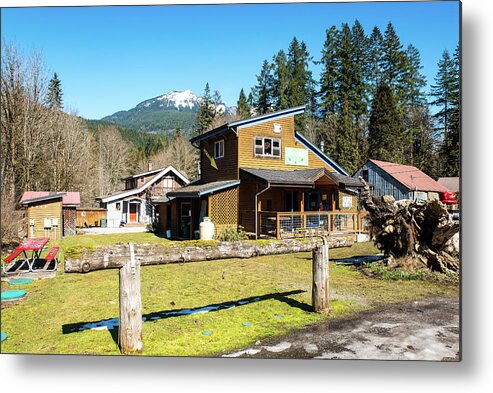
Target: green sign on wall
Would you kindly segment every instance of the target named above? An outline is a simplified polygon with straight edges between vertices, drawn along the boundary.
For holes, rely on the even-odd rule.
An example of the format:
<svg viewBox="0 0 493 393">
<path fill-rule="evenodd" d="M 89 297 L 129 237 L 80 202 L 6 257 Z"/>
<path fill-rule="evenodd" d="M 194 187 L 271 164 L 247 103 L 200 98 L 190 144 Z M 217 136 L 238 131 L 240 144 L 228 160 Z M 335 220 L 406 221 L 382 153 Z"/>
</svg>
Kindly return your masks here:
<svg viewBox="0 0 493 393">
<path fill-rule="evenodd" d="M 294 148 L 285 147 L 285 164 L 287 165 L 308 166 L 308 150 L 304 149 Z"/>
</svg>

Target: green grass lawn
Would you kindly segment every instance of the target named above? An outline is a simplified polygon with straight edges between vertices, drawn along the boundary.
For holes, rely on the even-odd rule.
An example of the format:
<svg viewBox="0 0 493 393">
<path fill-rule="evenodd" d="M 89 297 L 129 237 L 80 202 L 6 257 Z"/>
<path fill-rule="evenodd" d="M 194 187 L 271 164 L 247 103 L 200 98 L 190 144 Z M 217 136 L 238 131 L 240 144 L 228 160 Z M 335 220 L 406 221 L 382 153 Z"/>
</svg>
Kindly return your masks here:
<svg viewBox="0 0 493 393">
<path fill-rule="evenodd" d="M 366 276 L 352 267 L 330 263 L 330 304 L 332 311 L 328 316 L 310 313 L 311 295 L 311 252 L 287 255 L 143 267 L 141 271 L 143 314 L 147 319 L 143 324 L 144 355 L 181 356 L 213 356 L 245 346 L 265 337 L 280 335 L 293 329 L 331 318 L 345 317 L 363 310 L 378 307 L 388 303 L 438 296 L 455 296 L 459 293 L 456 285 L 433 281 L 413 281 L 383 280 Z M 14 289 L 25 289 L 28 293 L 25 300 L 2 304 L 2 330 L 10 336 L 2 345 L 2 352 L 9 353 L 120 354 L 114 334 L 107 330 L 71 331 L 87 322 L 96 322 L 118 317 L 118 270 L 106 270 L 82 274 L 66 274 L 60 271 L 54 279 L 38 280 Z M 65 238 L 61 243 L 62 249 L 85 246 L 94 247 L 104 244 L 124 242 L 130 239 L 136 243 L 165 242 L 151 234 L 77 236 Z M 369 243 L 360 243 L 348 248 L 330 250 L 330 258 L 343 258 L 358 255 L 373 255 L 378 251 Z M 190 315 L 172 316 L 168 311 L 233 303 L 235 307 Z M 1 291 L 14 288 L 3 282 Z M 211 331 L 211 335 L 204 335 L 202 331 Z"/>
</svg>

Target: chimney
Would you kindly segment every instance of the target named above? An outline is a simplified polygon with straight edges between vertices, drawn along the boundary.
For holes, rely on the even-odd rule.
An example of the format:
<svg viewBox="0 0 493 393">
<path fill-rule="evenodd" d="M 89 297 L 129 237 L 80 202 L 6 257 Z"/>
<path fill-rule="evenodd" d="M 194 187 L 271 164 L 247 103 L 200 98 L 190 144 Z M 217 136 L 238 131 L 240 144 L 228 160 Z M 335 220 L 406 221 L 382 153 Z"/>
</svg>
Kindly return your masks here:
<svg viewBox="0 0 493 393">
<path fill-rule="evenodd" d="M 150 161 L 148 161 L 148 171 L 152 171 L 152 162 Z"/>
</svg>

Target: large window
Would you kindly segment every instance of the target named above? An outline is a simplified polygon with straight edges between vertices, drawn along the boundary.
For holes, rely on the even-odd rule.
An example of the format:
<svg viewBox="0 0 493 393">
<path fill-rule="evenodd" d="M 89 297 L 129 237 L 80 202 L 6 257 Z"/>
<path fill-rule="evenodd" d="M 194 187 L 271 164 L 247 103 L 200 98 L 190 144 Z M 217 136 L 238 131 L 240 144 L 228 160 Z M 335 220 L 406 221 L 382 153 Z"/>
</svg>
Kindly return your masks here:
<svg viewBox="0 0 493 393">
<path fill-rule="evenodd" d="M 254 146 L 254 156 L 281 158 L 281 140 L 276 138 L 260 137 L 255 137 Z"/>
<path fill-rule="evenodd" d="M 224 157 L 224 140 L 218 140 L 220 141 L 216 141 L 214 145 L 214 158 L 220 158 Z"/>
</svg>

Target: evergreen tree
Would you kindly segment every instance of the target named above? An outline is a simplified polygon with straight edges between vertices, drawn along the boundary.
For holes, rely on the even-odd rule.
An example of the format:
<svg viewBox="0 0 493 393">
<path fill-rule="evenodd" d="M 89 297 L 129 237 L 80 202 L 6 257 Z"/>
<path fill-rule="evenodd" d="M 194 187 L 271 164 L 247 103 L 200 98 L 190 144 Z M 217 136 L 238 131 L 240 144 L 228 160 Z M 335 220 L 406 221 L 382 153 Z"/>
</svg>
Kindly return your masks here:
<svg viewBox="0 0 493 393">
<path fill-rule="evenodd" d="M 250 110 L 245 93 L 244 92 L 243 87 L 240 92 L 238 101 L 237 102 L 237 113 L 240 117 L 242 119 L 249 118 L 251 115 Z"/>
<path fill-rule="evenodd" d="M 253 105 L 256 115 L 261 115 L 267 113 L 272 110 L 272 78 L 271 71 L 272 67 L 267 60 L 264 60 L 261 71 L 259 75 L 257 75 L 257 86 L 256 84 L 252 91 L 253 99 L 254 104 Z"/>
<path fill-rule="evenodd" d="M 336 92 L 338 99 L 338 109 L 342 108 L 342 102 L 347 101 L 350 106 L 354 99 L 353 83 L 354 77 L 354 68 L 352 42 L 351 30 L 348 24 L 344 23 L 341 30 L 337 53 L 338 63 L 337 62 L 336 83 Z"/>
<path fill-rule="evenodd" d="M 205 88 L 200 104 L 196 119 L 196 123 L 195 127 L 197 134 L 201 134 L 208 131 L 214 119 L 215 115 L 215 106 L 213 100 L 211 96 L 209 84 L 207 82 Z"/>
<path fill-rule="evenodd" d="M 420 54 L 417 48 L 410 44 L 407 48 L 404 55 L 405 72 L 404 77 L 405 85 L 406 87 L 404 97 L 404 102 L 405 106 L 412 107 L 421 106 L 425 104 L 425 97 L 423 89 L 426 85 L 426 80 L 424 76 L 421 72 L 422 68 Z"/>
<path fill-rule="evenodd" d="M 443 145 L 441 150 L 442 156 L 442 160 L 444 164 L 442 174 L 445 176 L 459 176 L 460 172 L 460 55 L 459 46 L 457 46 L 452 59 L 452 63 L 450 80 L 449 101 L 448 106 L 449 110 L 448 117 L 448 128 L 443 140 Z"/>
<path fill-rule="evenodd" d="M 333 158 L 346 169 L 347 172 L 351 174 L 355 172 L 357 168 L 358 159 L 358 155 L 356 139 L 356 133 L 354 129 L 353 118 L 353 114 L 346 96 L 342 103 L 341 109 L 338 115 L 337 122 L 337 126 L 335 138 L 335 146 L 333 152 Z"/>
<path fill-rule="evenodd" d="M 50 109 L 54 109 L 61 110 L 63 107 L 62 99 L 63 93 L 61 89 L 61 82 L 58 77 L 57 73 L 54 73 L 53 77 L 49 83 L 47 97 L 47 104 Z"/>
<path fill-rule="evenodd" d="M 352 83 L 352 102 L 350 103 L 357 121 L 367 114 L 368 100 L 369 87 L 367 83 L 368 68 L 369 64 L 368 49 L 368 41 L 363 28 L 359 21 L 356 20 L 351 29 L 351 41 L 353 66 Z"/>
<path fill-rule="evenodd" d="M 377 88 L 380 83 L 382 76 L 382 72 L 380 67 L 382 63 L 382 52 L 383 38 L 379 28 L 375 25 L 369 38 L 368 47 L 368 71 L 367 80 L 370 85 L 370 90 L 372 98 L 375 94 Z"/>
<path fill-rule="evenodd" d="M 287 57 L 288 63 L 289 76 L 287 85 L 288 107 L 292 107 L 307 104 L 309 110 L 315 110 L 311 107 L 314 101 L 314 93 L 313 89 L 314 83 L 312 76 L 312 73 L 309 69 L 309 63 L 311 59 L 306 47 L 306 44 L 302 41 L 299 43 L 295 36 L 290 44 Z"/>
<path fill-rule="evenodd" d="M 319 92 L 320 104 L 320 116 L 325 119 L 330 115 L 335 116 L 337 105 L 336 82 L 337 84 L 336 78 L 338 62 L 337 52 L 338 48 L 339 32 L 335 26 L 331 26 L 326 32 L 326 38 L 322 52 L 322 57 L 319 63 L 322 67 L 320 78 L 320 88 Z"/>
<path fill-rule="evenodd" d="M 284 51 L 280 50 L 277 55 L 273 59 L 273 68 L 272 89 L 273 105 L 276 110 L 285 109 L 289 107 L 288 89 L 289 77 L 290 79 L 289 71 L 288 60 L 286 55 Z"/>
<path fill-rule="evenodd" d="M 369 135 L 368 139 L 370 158 L 386 161 L 401 163 L 403 156 L 403 128 L 397 106 L 391 88 L 385 83 L 381 83 L 373 100 L 369 124 Z"/>
<path fill-rule="evenodd" d="M 395 31 L 393 25 L 389 22 L 386 29 L 382 43 L 382 55 L 380 65 L 382 72 L 382 81 L 386 83 L 391 88 L 393 93 L 395 96 L 397 103 L 401 103 L 403 91 L 401 90 L 406 87 L 402 85 L 403 79 L 403 75 L 405 71 L 404 66 L 404 54 L 400 40 Z"/>
</svg>

